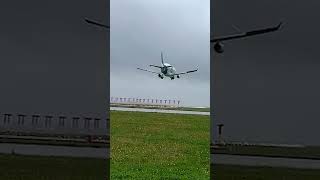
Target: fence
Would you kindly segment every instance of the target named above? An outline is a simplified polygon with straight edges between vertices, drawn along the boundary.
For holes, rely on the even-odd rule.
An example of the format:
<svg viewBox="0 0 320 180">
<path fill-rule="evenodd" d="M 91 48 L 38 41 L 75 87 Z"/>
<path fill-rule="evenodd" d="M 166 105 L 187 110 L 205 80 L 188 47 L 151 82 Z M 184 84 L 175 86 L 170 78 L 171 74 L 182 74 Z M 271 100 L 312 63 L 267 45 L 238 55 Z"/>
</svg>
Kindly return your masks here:
<svg viewBox="0 0 320 180">
<path fill-rule="evenodd" d="M 110 103 L 111 105 L 115 105 L 138 106 L 160 107 L 179 107 L 181 101 L 180 100 L 162 99 L 153 99 L 139 98 L 135 98 L 117 97 L 110 97 Z"/>
</svg>

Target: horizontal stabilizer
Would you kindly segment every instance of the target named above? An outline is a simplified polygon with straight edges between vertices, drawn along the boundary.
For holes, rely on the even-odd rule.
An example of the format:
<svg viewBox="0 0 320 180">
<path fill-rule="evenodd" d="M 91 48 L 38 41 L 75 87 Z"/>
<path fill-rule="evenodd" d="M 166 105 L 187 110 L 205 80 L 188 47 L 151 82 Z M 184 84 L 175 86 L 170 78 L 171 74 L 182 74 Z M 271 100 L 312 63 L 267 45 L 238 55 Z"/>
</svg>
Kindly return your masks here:
<svg viewBox="0 0 320 180">
<path fill-rule="evenodd" d="M 148 70 L 139 68 L 136 69 L 140 70 L 152 73 L 156 74 L 160 74 L 160 73 Z"/>
<path fill-rule="evenodd" d="M 163 68 L 161 66 L 153 65 L 149 65 L 152 67 Z"/>
</svg>

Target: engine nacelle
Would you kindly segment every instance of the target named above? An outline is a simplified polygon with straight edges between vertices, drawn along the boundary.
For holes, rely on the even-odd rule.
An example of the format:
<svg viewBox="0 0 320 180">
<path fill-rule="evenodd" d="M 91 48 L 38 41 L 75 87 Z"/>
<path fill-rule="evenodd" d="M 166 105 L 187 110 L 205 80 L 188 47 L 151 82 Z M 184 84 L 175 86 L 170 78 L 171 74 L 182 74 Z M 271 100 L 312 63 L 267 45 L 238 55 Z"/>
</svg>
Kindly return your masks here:
<svg viewBox="0 0 320 180">
<path fill-rule="evenodd" d="M 214 49 L 217 53 L 223 53 L 224 51 L 224 46 L 221 42 L 217 42 L 216 44 L 215 42 Z"/>
</svg>

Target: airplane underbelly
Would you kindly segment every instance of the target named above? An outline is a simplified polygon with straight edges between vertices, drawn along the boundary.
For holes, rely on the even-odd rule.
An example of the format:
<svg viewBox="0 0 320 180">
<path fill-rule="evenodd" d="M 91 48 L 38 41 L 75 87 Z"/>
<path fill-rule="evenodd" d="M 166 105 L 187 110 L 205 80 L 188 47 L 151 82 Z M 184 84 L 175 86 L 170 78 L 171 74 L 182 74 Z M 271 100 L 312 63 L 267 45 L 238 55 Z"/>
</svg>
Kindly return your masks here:
<svg viewBox="0 0 320 180">
<path fill-rule="evenodd" d="M 166 75 L 167 76 L 173 76 L 175 74 L 173 73 L 169 71 L 168 71 Z"/>
<path fill-rule="evenodd" d="M 167 74 L 170 75 L 174 75 L 174 70 L 170 68 L 170 69 L 167 70 Z"/>
</svg>

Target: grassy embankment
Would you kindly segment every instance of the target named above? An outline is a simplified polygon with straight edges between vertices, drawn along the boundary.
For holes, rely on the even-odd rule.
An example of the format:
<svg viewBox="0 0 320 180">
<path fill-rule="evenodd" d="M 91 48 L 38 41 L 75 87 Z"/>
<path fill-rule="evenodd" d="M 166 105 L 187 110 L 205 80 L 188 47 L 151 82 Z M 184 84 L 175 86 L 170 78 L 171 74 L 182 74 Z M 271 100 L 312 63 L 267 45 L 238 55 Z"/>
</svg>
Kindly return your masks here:
<svg viewBox="0 0 320 180">
<path fill-rule="evenodd" d="M 64 180 L 97 180 L 106 179 L 109 169 L 109 160 L 90 158 L 81 158 L 59 157 L 52 157 L 32 156 L 12 155 L 8 155 L 0 154 L 0 165 L 1 169 L 0 174 L 0 179 L 9 180 L 57 180 L 55 179 Z"/>
<path fill-rule="evenodd" d="M 111 111 L 111 179 L 209 179 L 210 150 L 209 145 L 209 116 L 172 114 L 153 113 L 135 112 L 125 112 Z"/>
</svg>

